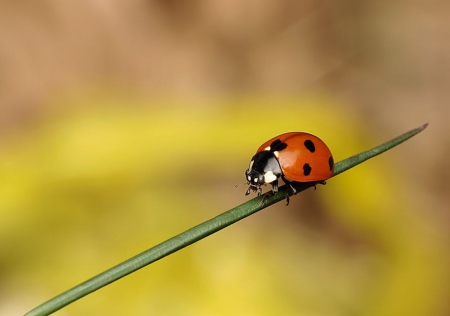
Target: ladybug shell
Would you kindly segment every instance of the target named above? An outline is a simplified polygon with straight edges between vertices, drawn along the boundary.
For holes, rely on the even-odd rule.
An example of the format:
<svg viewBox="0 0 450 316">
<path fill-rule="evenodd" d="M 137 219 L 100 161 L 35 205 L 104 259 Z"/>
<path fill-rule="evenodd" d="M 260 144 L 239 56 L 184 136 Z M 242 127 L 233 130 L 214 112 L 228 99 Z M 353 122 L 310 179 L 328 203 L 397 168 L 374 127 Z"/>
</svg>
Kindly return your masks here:
<svg viewBox="0 0 450 316">
<path fill-rule="evenodd" d="M 325 143 L 320 139 L 312 134 L 301 132 L 290 132 L 275 137 L 262 144 L 257 151 L 257 153 L 271 150 L 273 151 L 279 163 L 284 176 L 288 181 L 303 182 L 323 181 L 333 176 L 334 169 L 334 160 L 331 152 Z M 282 142 L 278 144 L 271 148 L 271 144 L 278 140 Z M 281 149 L 277 151 L 277 147 Z"/>
</svg>

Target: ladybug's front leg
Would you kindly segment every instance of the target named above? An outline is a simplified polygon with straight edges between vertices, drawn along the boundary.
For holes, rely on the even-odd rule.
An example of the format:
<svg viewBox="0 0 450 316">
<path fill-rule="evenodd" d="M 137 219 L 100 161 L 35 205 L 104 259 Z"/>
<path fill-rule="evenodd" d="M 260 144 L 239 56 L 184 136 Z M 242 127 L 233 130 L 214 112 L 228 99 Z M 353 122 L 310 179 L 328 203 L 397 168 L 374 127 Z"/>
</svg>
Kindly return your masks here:
<svg viewBox="0 0 450 316">
<path fill-rule="evenodd" d="M 262 195 L 262 190 L 261 186 L 258 186 L 258 190 L 257 188 L 258 192 L 257 195 L 258 197 Z"/>
<path fill-rule="evenodd" d="M 269 192 L 264 195 L 262 200 L 261 203 L 263 206 L 265 202 L 267 197 L 276 194 L 278 191 L 278 179 L 277 179 L 271 183 L 272 187 L 272 191 L 270 194 Z"/>
</svg>

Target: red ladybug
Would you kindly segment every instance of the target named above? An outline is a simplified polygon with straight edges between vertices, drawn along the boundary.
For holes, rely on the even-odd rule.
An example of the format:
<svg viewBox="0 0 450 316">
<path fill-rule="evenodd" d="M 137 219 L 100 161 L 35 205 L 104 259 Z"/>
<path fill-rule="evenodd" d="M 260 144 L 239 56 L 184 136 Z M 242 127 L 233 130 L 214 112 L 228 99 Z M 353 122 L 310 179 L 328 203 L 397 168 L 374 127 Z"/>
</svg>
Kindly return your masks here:
<svg viewBox="0 0 450 316">
<path fill-rule="evenodd" d="M 278 179 L 280 178 L 286 183 L 287 189 L 286 196 L 287 206 L 289 203 L 289 196 L 297 193 L 291 182 L 307 182 L 314 186 L 317 184 L 325 184 L 325 180 L 332 177 L 334 169 L 334 160 L 331 152 L 325 143 L 320 139 L 314 135 L 302 132 L 290 132 L 274 137 L 261 145 L 251 160 L 249 167 L 245 173 L 246 179 L 249 186 L 246 195 L 250 194 L 250 191 L 258 192 L 259 197 L 262 193 L 261 185 L 266 184 L 272 184 L 272 191 L 274 194 L 278 192 Z"/>
</svg>

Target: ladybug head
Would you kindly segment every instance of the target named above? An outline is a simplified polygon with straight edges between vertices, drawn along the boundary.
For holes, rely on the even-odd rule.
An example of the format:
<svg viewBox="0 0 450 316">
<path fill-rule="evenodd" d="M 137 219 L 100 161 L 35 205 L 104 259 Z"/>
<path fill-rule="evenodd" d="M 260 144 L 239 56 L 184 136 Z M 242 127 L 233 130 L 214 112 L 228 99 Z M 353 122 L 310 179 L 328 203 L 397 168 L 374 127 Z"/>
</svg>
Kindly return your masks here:
<svg viewBox="0 0 450 316">
<path fill-rule="evenodd" d="M 262 190 L 260 185 L 271 183 L 278 180 L 282 173 L 280 166 L 276 157 L 272 152 L 268 151 L 263 151 L 256 154 L 252 159 L 248 168 L 245 173 L 246 178 L 249 188 L 246 193 L 247 196 L 251 191 L 259 191 L 257 195 L 261 195 Z"/>
</svg>

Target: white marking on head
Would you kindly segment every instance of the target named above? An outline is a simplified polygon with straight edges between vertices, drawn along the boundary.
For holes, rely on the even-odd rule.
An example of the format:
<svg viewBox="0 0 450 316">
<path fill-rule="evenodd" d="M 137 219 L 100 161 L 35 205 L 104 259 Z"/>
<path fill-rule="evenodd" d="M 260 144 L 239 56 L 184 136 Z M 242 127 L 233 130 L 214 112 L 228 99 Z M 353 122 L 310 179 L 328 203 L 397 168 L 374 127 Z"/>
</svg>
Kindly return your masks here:
<svg viewBox="0 0 450 316">
<path fill-rule="evenodd" d="M 251 176 L 249 174 L 247 177 L 248 181 L 251 181 Z"/>
<path fill-rule="evenodd" d="M 270 151 L 271 149 L 271 147 L 269 146 L 265 148 L 264 147 L 264 151 Z"/>
<path fill-rule="evenodd" d="M 258 178 L 254 178 L 253 180 L 256 184 L 258 182 Z"/>
<path fill-rule="evenodd" d="M 275 181 L 276 179 L 277 181 L 277 176 L 272 173 L 274 172 L 270 171 L 267 171 L 264 175 L 264 182 L 267 183 L 271 183 Z"/>
<path fill-rule="evenodd" d="M 279 157 L 279 152 L 278 151 L 274 151 L 273 153 L 278 160 Z"/>
</svg>

